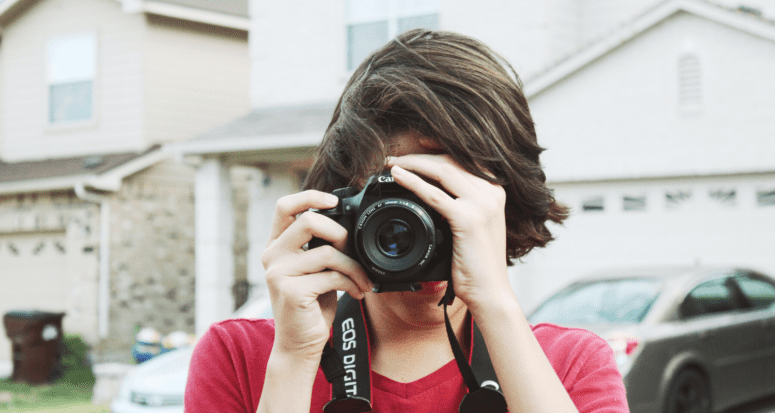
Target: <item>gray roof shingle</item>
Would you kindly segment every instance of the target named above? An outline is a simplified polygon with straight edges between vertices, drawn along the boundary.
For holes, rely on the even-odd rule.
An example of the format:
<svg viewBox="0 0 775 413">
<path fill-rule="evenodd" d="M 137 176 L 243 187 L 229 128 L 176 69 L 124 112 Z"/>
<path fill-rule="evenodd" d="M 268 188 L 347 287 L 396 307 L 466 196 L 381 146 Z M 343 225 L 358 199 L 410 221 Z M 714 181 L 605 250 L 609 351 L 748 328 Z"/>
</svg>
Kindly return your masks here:
<svg viewBox="0 0 775 413">
<path fill-rule="evenodd" d="M 142 152 L 133 152 L 109 154 L 103 154 L 57 159 L 53 159 L 8 163 L 0 160 L 0 183 L 15 182 L 31 180 L 87 175 L 98 175 L 159 149 L 158 145 Z"/>
<path fill-rule="evenodd" d="M 257 109 L 242 117 L 193 138 L 188 142 L 214 141 L 220 139 L 237 138 L 253 138 L 257 137 L 310 132 L 321 132 L 326 129 L 331 120 L 335 104 L 318 104 L 316 105 L 309 105 L 286 107 L 276 107 L 264 109 Z"/>
</svg>

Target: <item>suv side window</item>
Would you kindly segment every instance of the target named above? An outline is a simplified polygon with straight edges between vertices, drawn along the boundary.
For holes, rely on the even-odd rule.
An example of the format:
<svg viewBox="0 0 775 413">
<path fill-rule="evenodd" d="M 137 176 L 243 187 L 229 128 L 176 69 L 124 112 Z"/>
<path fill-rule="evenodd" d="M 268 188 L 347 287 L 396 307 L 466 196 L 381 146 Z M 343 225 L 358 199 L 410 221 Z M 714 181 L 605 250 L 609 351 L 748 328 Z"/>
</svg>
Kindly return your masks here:
<svg viewBox="0 0 775 413">
<path fill-rule="evenodd" d="M 755 309 L 759 309 L 772 306 L 775 301 L 775 285 L 757 277 L 753 277 L 749 274 L 744 273 L 734 278 L 751 307 Z"/>
<path fill-rule="evenodd" d="M 740 308 L 737 301 L 734 291 L 729 287 L 729 278 L 725 277 L 704 282 L 696 286 L 688 295 L 680 307 L 680 311 L 682 318 L 686 318 L 709 314 L 726 312 Z"/>
</svg>

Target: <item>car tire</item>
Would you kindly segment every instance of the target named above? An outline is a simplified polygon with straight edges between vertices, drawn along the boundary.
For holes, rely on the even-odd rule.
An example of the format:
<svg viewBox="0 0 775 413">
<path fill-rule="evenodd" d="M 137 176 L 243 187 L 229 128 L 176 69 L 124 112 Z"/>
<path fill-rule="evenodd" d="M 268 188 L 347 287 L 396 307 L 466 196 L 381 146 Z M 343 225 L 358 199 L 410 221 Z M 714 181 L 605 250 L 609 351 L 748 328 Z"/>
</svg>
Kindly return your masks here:
<svg viewBox="0 0 775 413">
<path fill-rule="evenodd" d="M 709 384 L 704 375 L 696 369 L 689 368 L 681 371 L 674 377 L 669 388 L 665 402 L 664 413 L 712 413 L 712 398 Z"/>
</svg>

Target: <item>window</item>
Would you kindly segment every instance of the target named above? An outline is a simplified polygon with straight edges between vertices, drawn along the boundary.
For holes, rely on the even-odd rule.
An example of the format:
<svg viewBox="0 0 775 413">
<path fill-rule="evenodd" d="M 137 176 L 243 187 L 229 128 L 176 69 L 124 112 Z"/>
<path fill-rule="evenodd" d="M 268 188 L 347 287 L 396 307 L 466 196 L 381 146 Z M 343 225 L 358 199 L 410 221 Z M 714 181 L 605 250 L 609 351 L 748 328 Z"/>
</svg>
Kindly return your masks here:
<svg viewBox="0 0 775 413">
<path fill-rule="evenodd" d="M 96 50 L 96 43 L 94 34 L 83 34 L 57 38 L 49 41 L 47 53 L 48 114 L 49 124 L 58 124 L 87 121 L 93 119 L 94 85 Z"/>
<path fill-rule="evenodd" d="M 676 209 L 681 208 L 689 204 L 692 200 L 692 190 L 673 190 L 671 191 L 666 191 L 665 194 L 666 207 L 669 209 Z"/>
<path fill-rule="evenodd" d="M 596 197 L 593 197 L 583 200 L 582 205 L 582 211 L 587 212 L 596 212 L 604 210 L 604 199 L 601 195 Z"/>
<path fill-rule="evenodd" d="M 768 206 L 775 206 L 775 189 L 771 189 L 767 190 L 757 190 L 757 205 L 761 207 Z"/>
<path fill-rule="evenodd" d="M 705 282 L 695 287 L 689 294 L 680 307 L 681 316 L 687 318 L 702 315 L 725 312 L 740 308 L 732 290 L 728 287 L 729 279 L 725 277 Z"/>
<path fill-rule="evenodd" d="M 737 276 L 734 278 L 751 307 L 756 308 L 756 309 L 769 307 L 775 303 L 775 285 L 772 284 L 763 280 L 754 278 L 746 274 Z"/>
<path fill-rule="evenodd" d="M 623 207 L 624 211 L 644 211 L 646 208 L 646 196 L 623 196 Z"/>
<path fill-rule="evenodd" d="M 715 201 L 716 204 L 726 207 L 731 207 L 735 206 L 736 202 L 736 189 L 726 189 L 722 188 L 720 189 L 711 189 L 709 192 L 709 196 L 712 201 Z"/>
<path fill-rule="evenodd" d="M 543 303 L 530 317 L 530 323 L 549 322 L 564 325 L 569 325 L 581 323 L 605 324 L 610 323 L 629 324 L 640 323 L 645 317 L 658 295 L 661 288 L 660 280 L 647 278 L 641 279 L 633 278 L 631 279 L 607 280 L 579 283 L 566 288 Z"/>
<path fill-rule="evenodd" d="M 353 70 L 367 57 L 373 52 L 385 44 L 390 39 L 408 30 L 416 28 L 439 29 L 439 18 L 440 0 L 347 0 L 346 5 L 347 37 L 347 70 Z"/>
</svg>

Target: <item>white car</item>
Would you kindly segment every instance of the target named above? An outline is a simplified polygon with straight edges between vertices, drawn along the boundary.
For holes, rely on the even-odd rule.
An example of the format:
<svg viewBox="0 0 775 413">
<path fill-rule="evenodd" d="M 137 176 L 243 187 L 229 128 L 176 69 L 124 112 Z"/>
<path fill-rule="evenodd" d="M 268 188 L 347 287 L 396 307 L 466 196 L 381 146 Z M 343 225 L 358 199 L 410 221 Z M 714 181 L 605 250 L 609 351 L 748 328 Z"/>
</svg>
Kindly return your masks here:
<svg viewBox="0 0 775 413">
<path fill-rule="evenodd" d="M 141 364 L 124 379 L 117 396 L 111 404 L 111 413 L 183 413 L 184 394 L 190 362 L 194 347 L 188 346 L 162 354 Z M 248 301 L 229 318 L 272 318 L 272 310 L 268 295 L 264 295 Z"/>
</svg>

